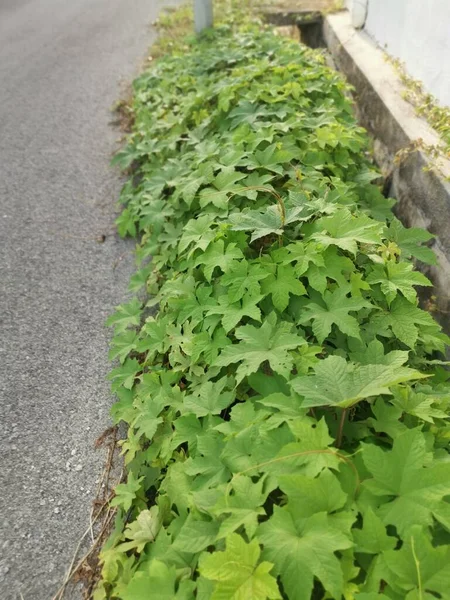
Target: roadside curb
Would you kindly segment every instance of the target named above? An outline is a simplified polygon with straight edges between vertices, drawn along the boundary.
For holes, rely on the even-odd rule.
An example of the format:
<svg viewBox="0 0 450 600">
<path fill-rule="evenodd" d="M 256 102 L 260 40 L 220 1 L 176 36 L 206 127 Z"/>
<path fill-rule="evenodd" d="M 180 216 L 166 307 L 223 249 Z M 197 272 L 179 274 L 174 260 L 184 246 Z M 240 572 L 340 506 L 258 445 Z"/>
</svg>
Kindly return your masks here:
<svg viewBox="0 0 450 600">
<path fill-rule="evenodd" d="M 393 66 L 386 61 L 383 51 L 363 32 L 355 30 L 351 24 L 350 14 L 346 11 L 325 17 L 323 33 L 326 44 L 337 67 L 354 87 L 359 120 L 374 139 L 374 154 L 385 178 L 387 194 L 397 199 L 396 213 L 406 226 L 426 228 L 437 237 L 432 246 L 437 258 L 437 264 L 422 269 L 434 284 L 437 301 L 435 316 L 446 330 L 450 331 L 450 300 L 448 296 L 448 283 L 450 276 L 450 226 L 448 218 L 450 211 L 450 182 L 445 178 L 450 178 L 450 160 L 440 160 L 440 173 L 433 169 L 430 158 L 420 149 L 408 153 L 398 164 L 394 159 L 398 151 L 413 147 L 420 138 L 425 146 L 435 146 L 441 143 L 439 135 L 426 121 L 416 115 L 413 106 L 402 98 L 404 87 Z"/>
</svg>

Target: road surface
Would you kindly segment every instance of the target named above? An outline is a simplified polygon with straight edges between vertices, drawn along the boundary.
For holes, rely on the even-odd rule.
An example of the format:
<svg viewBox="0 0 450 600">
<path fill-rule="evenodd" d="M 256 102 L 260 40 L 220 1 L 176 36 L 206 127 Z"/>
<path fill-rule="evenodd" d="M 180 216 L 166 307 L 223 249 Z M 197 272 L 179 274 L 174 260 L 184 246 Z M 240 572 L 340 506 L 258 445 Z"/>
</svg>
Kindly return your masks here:
<svg viewBox="0 0 450 600">
<path fill-rule="evenodd" d="M 109 368 L 107 354 L 109 333 L 103 323 L 113 306 L 123 301 L 132 267 L 131 246 L 110 233 L 121 182 L 108 163 L 119 134 L 111 125 L 110 107 L 120 94 L 120 83 L 133 77 L 154 35 L 149 26 L 165 3 L 157 0 L 0 0 L 0 326 L 0 599 L 5 600 L 49 600 L 59 586 L 73 554 L 77 541 L 86 527 L 93 494 L 103 465 L 104 455 L 92 447 L 96 438 L 109 425 L 109 410 L 112 400 L 105 378 Z M 106 233 L 104 244 L 96 240 Z M 73 592 L 67 597 L 76 599 L 79 593 Z"/>
</svg>

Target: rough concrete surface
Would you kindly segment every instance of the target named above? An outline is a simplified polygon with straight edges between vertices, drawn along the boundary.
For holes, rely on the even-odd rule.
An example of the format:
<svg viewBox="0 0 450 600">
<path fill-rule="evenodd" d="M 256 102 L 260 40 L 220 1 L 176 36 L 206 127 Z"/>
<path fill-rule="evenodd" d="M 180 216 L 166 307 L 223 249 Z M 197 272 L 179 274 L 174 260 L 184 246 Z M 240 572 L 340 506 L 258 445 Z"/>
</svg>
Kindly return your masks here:
<svg viewBox="0 0 450 600">
<path fill-rule="evenodd" d="M 403 99 L 404 87 L 394 67 L 386 61 L 383 51 L 363 32 L 353 29 L 348 11 L 326 16 L 324 24 L 324 37 L 335 63 L 353 86 L 359 120 L 374 138 L 374 153 L 384 175 L 391 184 L 389 194 L 397 199 L 396 214 L 407 226 L 420 227 L 427 229 L 436 236 L 433 246 L 437 259 L 437 266 L 420 266 L 434 284 L 433 294 L 437 296 L 437 310 L 435 316 L 450 334 L 450 299 L 448 286 L 450 278 L 450 160 L 438 159 L 439 169 L 430 169 L 434 162 L 422 151 L 412 152 L 398 164 L 394 160 L 396 153 L 411 146 L 420 138 L 425 146 L 441 145 L 441 139 L 425 120 L 417 116 L 413 106 Z"/>
<path fill-rule="evenodd" d="M 1 338 L 0 343 L 0 596 L 1 600 L 49 600 L 56 591 L 71 560 L 77 541 L 86 527 L 91 503 L 105 455 L 94 449 L 94 440 L 108 425 L 112 399 L 105 378 L 109 367 L 107 355 L 109 332 L 104 326 L 105 317 L 124 299 L 128 278 L 132 268 L 131 247 L 110 232 L 121 181 L 108 165 L 119 132 L 111 126 L 110 107 L 120 94 L 119 82 L 132 78 L 154 34 L 148 25 L 167 2 L 145 0 L 0 0 L 0 287 Z M 106 233 L 106 242 L 98 243 L 96 237 Z M 78 598 L 74 591 L 67 598 Z"/>
</svg>

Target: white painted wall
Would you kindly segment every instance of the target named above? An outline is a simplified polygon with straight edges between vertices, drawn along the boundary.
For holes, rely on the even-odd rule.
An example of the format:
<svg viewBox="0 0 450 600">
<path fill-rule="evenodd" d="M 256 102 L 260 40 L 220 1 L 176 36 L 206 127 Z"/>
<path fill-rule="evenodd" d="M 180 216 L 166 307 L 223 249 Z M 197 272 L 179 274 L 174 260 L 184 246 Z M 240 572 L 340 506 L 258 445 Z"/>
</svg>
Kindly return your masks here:
<svg viewBox="0 0 450 600">
<path fill-rule="evenodd" d="M 363 27 L 366 19 L 368 3 L 371 0 L 344 0 L 345 6 L 350 13 L 353 26 L 359 29 Z"/>
<path fill-rule="evenodd" d="M 400 59 L 405 65 L 407 71 L 412 77 L 421 81 L 424 85 L 425 89 L 433 94 L 443 105 L 450 105 L 450 0 L 369 0 L 365 29 L 372 38 L 392 56 Z M 346 0 L 349 4 L 353 0 Z"/>
</svg>

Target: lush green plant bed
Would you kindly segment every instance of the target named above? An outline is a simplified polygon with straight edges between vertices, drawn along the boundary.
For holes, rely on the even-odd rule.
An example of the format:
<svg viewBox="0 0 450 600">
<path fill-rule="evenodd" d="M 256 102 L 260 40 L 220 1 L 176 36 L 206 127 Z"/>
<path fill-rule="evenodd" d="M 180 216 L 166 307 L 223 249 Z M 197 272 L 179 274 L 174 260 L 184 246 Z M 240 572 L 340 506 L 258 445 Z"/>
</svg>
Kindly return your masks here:
<svg viewBox="0 0 450 600">
<path fill-rule="evenodd" d="M 447 340 L 429 314 L 418 307 L 415 288 L 430 282 L 413 268 L 411 260 L 433 261 L 433 253 L 422 244 L 431 237 L 426 231 L 404 228 L 391 212 L 392 205 L 371 182 L 378 177 L 367 158 L 368 136 L 355 122 L 341 77 L 326 67 L 321 55 L 268 32 L 221 29 L 193 46 L 187 54 L 164 58 L 135 82 L 135 130 L 116 162 L 135 171 L 122 193 L 125 209 L 118 221 L 120 233 L 137 236 L 140 267 L 130 283 L 136 298 L 120 307 L 110 321 L 116 330 L 110 357 L 121 362 L 110 375 L 119 400 L 113 410 L 115 420 L 128 423 L 128 439 L 122 444 L 129 478 L 117 488 L 113 504 L 119 508 L 117 528 L 102 553 L 103 577 L 95 598 L 191 600 L 338 599 L 354 600 L 450 598 L 450 478 L 447 374 L 438 358 Z M 143 288 L 151 301 L 141 302 Z"/>
</svg>

